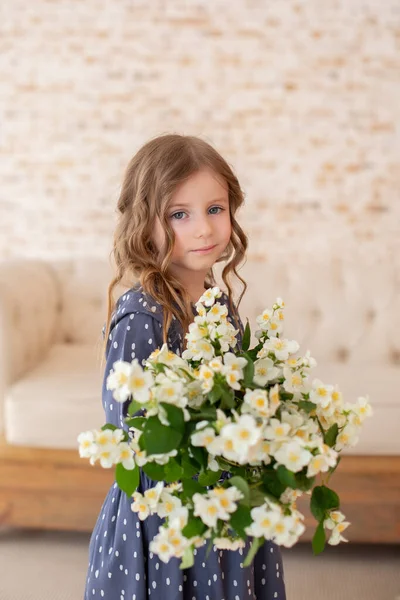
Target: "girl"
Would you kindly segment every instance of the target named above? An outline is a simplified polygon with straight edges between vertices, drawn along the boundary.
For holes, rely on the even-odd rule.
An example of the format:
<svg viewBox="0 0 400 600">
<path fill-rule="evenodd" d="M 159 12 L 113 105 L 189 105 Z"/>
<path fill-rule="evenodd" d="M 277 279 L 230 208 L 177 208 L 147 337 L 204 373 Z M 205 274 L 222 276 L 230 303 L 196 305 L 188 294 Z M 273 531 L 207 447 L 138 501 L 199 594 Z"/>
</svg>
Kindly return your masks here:
<svg viewBox="0 0 400 600">
<path fill-rule="evenodd" d="M 248 240 L 235 219 L 236 210 L 242 205 L 244 197 L 236 177 L 227 163 L 209 144 L 199 138 L 177 135 L 164 135 L 149 142 L 135 155 L 128 166 L 118 203 L 119 221 L 115 232 L 113 252 L 117 270 L 108 290 L 108 315 L 105 329 L 106 363 L 103 387 L 103 402 L 107 422 L 123 428 L 129 400 L 123 405 L 114 401 L 111 392 L 106 389 L 106 379 L 115 361 L 137 359 L 143 364 L 151 353 L 166 341 L 173 352 L 180 354 L 186 345 L 184 335 L 195 314 L 194 304 L 208 287 L 216 285 L 213 270 L 215 262 L 226 261 L 222 277 L 228 291 L 220 300 L 228 306 L 229 318 L 238 330 L 238 342 L 240 346 L 243 328 L 233 301 L 229 276 L 233 274 L 247 287 L 235 268 L 244 260 Z M 180 571 L 177 557 L 165 564 L 149 551 L 149 545 L 162 521 L 156 514 L 143 521 L 131 509 L 131 500 L 114 483 L 108 492 L 90 540 L 85 599 L 126 600 L 186 600 L 207 600 L 286 599 L 280 550 L 274 543 L 266 542 L 259 550 L 251 567 L 243 568 L 243 561 L 249 547 L 236 551 L 212 549 L 206 559 L 207 544 L 195 550 L 195 564 L 189 569 Z M 133 280 L 138 282 L 113 305 L 113 291 L 118 284 L 131 285 Z M 138 491 L 143 492 L 156 484 L 141 470 Z"/>
</svg>

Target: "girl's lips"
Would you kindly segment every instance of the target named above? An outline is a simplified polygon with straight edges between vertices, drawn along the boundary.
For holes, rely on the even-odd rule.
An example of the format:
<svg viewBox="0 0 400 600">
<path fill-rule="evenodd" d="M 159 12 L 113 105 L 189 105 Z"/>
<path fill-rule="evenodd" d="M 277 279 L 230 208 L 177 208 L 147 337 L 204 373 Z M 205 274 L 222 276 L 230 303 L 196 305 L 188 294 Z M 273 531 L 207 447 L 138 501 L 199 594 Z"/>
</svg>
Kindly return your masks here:
<svg viewBox="0 0 400 600">
<path fill-rule="evenodd" d="M 201 249 L 195 250 L 192 251 L 198 253 L 200 254 L 203 254 L 212 251 L 216 246 L 217 245 L 213 245 Z"/>
</svg>

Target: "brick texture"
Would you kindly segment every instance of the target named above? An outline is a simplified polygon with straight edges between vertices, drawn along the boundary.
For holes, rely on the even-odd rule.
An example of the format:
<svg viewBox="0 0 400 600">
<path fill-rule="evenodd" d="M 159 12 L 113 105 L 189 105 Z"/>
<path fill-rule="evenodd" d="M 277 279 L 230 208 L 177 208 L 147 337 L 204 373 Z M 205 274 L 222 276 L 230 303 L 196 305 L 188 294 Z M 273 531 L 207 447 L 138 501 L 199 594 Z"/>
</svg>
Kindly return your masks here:
<svg viewBox="0 0 400 600">
<path fill-rule="evenodd" d="M 249 263 L 253 269 L 278 252 L 295 261 L 310 255 L 360 254 L 373 260 L 400 261 L 400 6 L 398 0 L 278 0 L 192 1 L 174 0 L 88 0 L 84 2 L 57 0 L 14 1 L 3 3 L 0 9 L 0 259 L 16 256 L 52 257 L 77 256 L 108 256 L 114 223 L 114 209 L 123 172 L 132 154 L 149 138 L 166 131 L 200 135 L 215 145 L 235 168 L 247 196 L 240 219 L 250 238 Z"/>
</svg>

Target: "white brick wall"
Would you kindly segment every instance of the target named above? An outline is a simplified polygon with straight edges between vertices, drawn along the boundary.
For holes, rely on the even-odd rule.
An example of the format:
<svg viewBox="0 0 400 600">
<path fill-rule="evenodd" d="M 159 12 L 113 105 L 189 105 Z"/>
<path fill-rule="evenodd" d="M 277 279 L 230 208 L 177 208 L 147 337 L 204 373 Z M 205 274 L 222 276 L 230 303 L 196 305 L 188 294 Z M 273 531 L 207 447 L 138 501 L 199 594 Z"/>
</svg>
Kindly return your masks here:
<svg viewBox="0 0 400 600">
<path fill-rule="evenodd" d="M 114 222 L 114 209 L 122 174 L 131 155 L 149 138 L 168 131 L 201 135 L 213 143 L 233 165 L 248 196 L 241 220 L 251 240 L 249 259 L 257 263 L 273 252 L 283 252 L 294 259 L 309 253 L 361 253 L 368 257 L 395 261 L 400 249 L 400 6 L 397 0 L 237 0 L 233 1 L 125 0 L 45 1 L 8 0 L 0 7 L 0 259 L 18 255 L 43 257 L 73 255 L 108 256 Z"/>
</svg>

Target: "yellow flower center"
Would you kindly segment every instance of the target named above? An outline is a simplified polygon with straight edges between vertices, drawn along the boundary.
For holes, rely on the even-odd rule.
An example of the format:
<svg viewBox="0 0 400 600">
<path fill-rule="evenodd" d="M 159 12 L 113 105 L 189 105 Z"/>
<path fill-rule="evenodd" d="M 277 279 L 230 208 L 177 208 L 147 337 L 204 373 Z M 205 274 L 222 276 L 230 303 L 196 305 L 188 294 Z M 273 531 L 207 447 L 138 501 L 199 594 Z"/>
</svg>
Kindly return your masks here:
<svg viewBox="0 0 400 600">
<path fill-rule="evenodd" d="M 268 518 L 264 518 L 261 523 L 261 526 L 264 527 L 270 527 L 271 523 L 270 519 Z"/>
<path fill-rule="evenodd" d="M 133 387 L 135 388 L 139 388 L 143 387 L 145 382 L 143 377 L 134 377 L 132 380 Z"/>
</svg>

